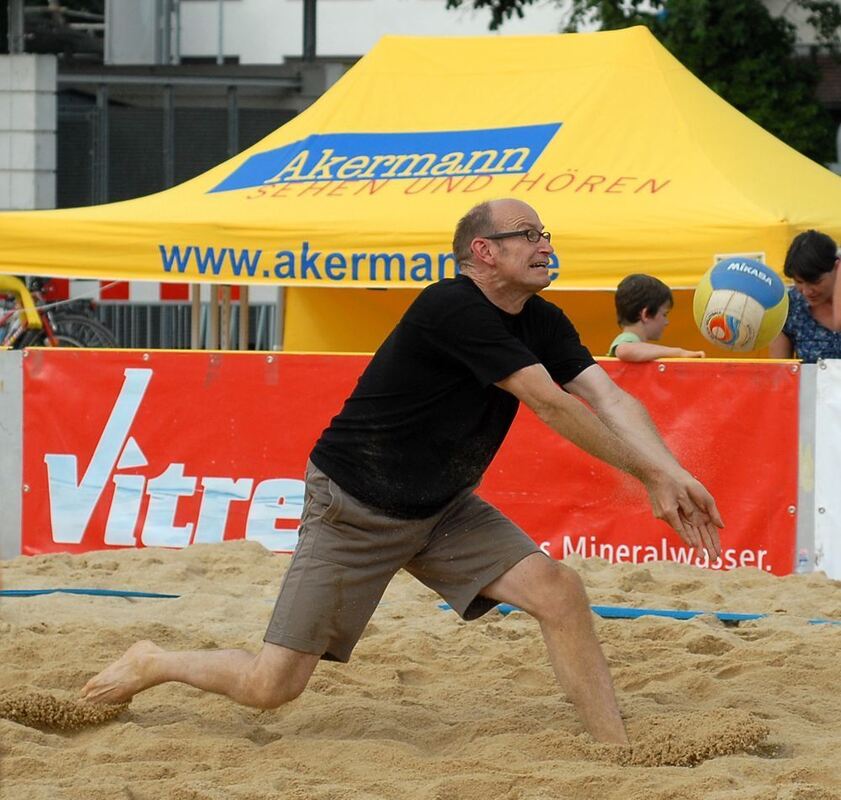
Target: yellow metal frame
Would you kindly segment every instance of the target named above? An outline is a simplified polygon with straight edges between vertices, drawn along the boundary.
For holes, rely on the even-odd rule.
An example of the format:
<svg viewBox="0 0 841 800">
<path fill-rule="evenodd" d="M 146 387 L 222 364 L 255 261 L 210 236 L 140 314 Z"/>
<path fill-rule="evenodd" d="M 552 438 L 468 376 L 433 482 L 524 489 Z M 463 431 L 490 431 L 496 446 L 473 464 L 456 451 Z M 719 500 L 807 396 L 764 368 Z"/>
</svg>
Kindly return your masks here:
<svg viewBox="0 0 841 800">
<path fill-rule="evenodd" d="M 25 321 L 26 325 L 29 329 L 40 329 L 43 327 L 41 319 L 37 311 L 31 294 L 23 281 L 14 276 L 8 275 L 0 275 L 0 293 L 14 294 L 18 299 L 21 307 L 19 312 L 21 316 L 21 322 Z"/>
</svg>

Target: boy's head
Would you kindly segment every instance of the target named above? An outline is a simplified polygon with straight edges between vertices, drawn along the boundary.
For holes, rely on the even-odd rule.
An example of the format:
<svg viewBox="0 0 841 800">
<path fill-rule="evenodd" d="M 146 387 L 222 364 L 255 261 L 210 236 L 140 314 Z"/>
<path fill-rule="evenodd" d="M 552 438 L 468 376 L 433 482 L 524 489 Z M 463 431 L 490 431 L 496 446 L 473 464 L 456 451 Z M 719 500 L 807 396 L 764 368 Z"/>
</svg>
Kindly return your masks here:
<svg viewBox="0 0 841 800">
<path fill-rule="evenodd" d="M 673 302 L 672 292 L 667 285 L 655 277 L 643 274 L 632 274 L 625 277 L 618 285 L 615 295 L 615 304 L 617 316 L 617 321 L 620 326 L 630 326 L 642 320 L 644 310 L 647 317 L 655 317 L 662 307 L 671 309 Z"/>
</svg>

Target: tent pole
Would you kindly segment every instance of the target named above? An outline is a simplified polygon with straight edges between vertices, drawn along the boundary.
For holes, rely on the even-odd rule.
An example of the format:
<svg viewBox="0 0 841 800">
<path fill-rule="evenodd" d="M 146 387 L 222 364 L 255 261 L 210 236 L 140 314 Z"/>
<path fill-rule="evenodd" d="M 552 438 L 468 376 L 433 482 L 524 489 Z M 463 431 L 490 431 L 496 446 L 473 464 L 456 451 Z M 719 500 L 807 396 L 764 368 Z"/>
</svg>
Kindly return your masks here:
<svg viewBox="0 0 841 800">
<path fill-rule="evenodd" d="M 221 300 L 220 323 L 219 325 L 220 333 L 219 339 L 220 349 L 225 350 L 231 349 L 231 285 L 223 285 L 221 288 Z"/>
<path fill-rule="evenodd" d="M 241 284 L 239 298 L 239 311 L 238 344 L 239 350 L 249 350 L 249 287 Z"/>
<path fill-rule="evenodd" d="M 276 309 L 276 328 L 273 349 L 278 351 L 283 350 L 284 333 L 285 301 L 285 296 L 284 287 L 280 286 L 277 290 Z"/>
<path fill-rule="evenodd" d="M 191 304 L 191 349 L 196 350 L 200 349 L 201 299 L 201 288 L 200 284 L 191 284 L 190 288 Z"/>
<path fill-rule="evenodd" d="M 208 331 L 206 339 L 207 343 L 206 347 L 211 350 L 215 350 L 219 349 L 219 310 L 220 286 L 215 284 L 211 286 L 211 298 L 209 306 L 208 321 Z"/>
</svg>

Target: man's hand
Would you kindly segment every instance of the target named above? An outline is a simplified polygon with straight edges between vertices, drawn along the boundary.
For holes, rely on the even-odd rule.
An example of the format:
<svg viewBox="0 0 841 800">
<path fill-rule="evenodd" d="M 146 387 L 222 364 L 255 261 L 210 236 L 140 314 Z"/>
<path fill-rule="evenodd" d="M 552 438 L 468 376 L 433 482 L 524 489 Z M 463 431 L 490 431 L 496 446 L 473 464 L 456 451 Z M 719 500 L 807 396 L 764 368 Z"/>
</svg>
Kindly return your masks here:
<svg viewBox="0 0 841 800">
<path fill-rule="evenodd" d="M 705 551 L 712 562 L 720 557 L 721 551 L 718 529 L 724 525 L 713 498 L 704 486 L 682 468 L 677 474 L 666 473 L 655 479 L 645 482 L 649 494 L 654 516 L 668 523 L 681 537 L 685 543 L 699 551 Z"/>
</svg>

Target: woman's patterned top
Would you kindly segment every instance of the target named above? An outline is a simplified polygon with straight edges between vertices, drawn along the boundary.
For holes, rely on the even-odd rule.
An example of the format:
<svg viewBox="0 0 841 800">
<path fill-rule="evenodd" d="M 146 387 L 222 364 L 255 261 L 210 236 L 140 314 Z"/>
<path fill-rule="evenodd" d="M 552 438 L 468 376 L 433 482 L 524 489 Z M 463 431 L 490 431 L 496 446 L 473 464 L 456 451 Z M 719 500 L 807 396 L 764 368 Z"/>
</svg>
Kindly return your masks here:
<svg viewBox="0 0 841 800">
<path fill-rule="evenodd" d="M 789 308 L 787 318 L 782 331 L 792 343 L 796 356 L 807 363 L 814 363 L 819 359 L 841 359 L 841 332 L 835 332 L 823 326 L 815 320 L 804 297 L 793 287 L 788 290 L 789 298 Z"/>
</svg>

